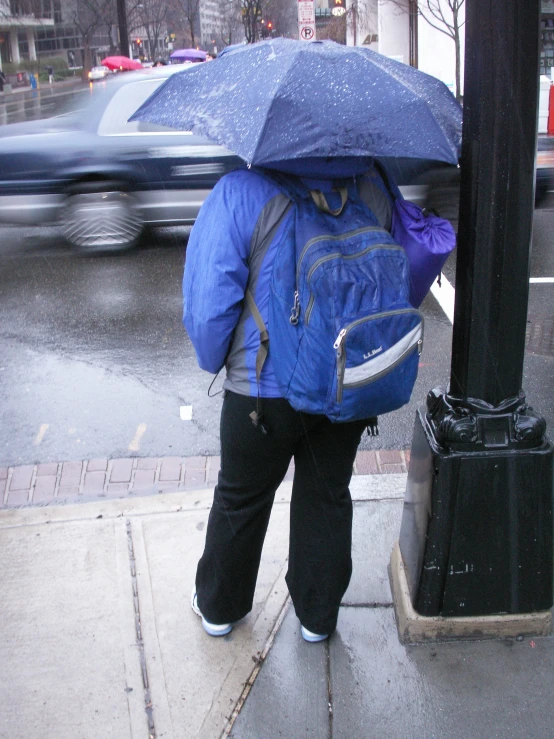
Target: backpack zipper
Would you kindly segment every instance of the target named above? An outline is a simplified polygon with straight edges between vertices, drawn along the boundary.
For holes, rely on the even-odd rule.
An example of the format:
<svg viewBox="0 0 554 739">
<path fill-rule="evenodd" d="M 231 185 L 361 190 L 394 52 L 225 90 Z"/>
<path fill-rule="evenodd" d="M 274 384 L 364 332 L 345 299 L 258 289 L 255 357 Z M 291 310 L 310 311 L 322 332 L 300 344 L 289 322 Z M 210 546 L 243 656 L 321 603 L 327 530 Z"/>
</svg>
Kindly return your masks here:
<svg viewBox="0 0 554 739">
<path fill-rule="evenodd" d="M 393 244 L 377 244 L 366 248 L 357 254 L 344 255 L 340 252 L 336 252 L 319 258 L 311 267 L 306 277 L 306 281 L 308 284 L 314 272 L 326 261 L 341 257 L 346 260 L 359 258 L 365 255 L 375 249 L 398 251 L 403 251 L 403 247 Z M 310 297 L 305 314 L 305 324 L 308 325 L 310 316 L 316 299 L 312 291 Z M 295 300 L 297 295 L 295 292 Z"/>
<path fill-rule="evenodd" d="M 389 233 L 380 226 L 366 226 L 346 233 L 335 235 L 324 234 L 310 239 L 305 245 L 297 262 L 296 277 L 296 289 L 294 295 L 293 306 L 291 310 L 291 315 L 289 320 L 292 325 L 297 325 L 300 313 L 299 296 L 299 292 L 298 288 L 301 263 L 309 249 L 316 243 L 324 240 L 337 241 L 352 237 L 362 233 L 380 231 L 384 233 Z"/>
<path fill-rule="evenodd" d="M 343 388 L 343 379 L 346 362 L 346 353 L 343 349 L 343 345 L 345 338 L 350 330 L 364 322 L 374 320 L 385 317 L 407 313 L 414 313 L 420 316 L 421 322 L 421 335 L 416 343 L 408 347 L 396 361 L 380 372 L 369 379 L 349 384 L 349 387 L 358 387 L 375 382 L 392 370 L 407 358 L 416 348 L 420 356 L 422 351 L 424 322 L 422 313 L 416 309 L 412 308 L 400 309 L 358 319 L 345 328 L 340 331 L 333 346 L 337 356 L 337 392 L 336 399 L 338 403 L 342 402 Z"/>
</svg>

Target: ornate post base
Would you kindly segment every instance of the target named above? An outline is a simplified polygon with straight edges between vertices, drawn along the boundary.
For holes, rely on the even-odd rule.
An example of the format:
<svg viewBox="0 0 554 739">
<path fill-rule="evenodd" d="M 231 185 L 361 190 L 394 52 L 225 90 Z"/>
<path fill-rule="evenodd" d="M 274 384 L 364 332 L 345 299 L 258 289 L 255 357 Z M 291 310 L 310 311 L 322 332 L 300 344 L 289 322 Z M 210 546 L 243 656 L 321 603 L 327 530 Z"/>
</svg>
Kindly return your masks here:
<svg viewBox="0 0 554 739">
<path fill-rule="evenodd" d="M 439 390 L 429 392 L 426 411 L 417 411 L 400 537 L 400 549 L 413 608 L 421 615 L 448 617 L 530 613 L 550 609 L 553 603 L 553 531 L 552 498 L 554 448 L 545 435 L 546 423 L 526 405 L 523 397 L 507 400 L 494 408 L 480 400 L 460 401 Z"/>
</svg>

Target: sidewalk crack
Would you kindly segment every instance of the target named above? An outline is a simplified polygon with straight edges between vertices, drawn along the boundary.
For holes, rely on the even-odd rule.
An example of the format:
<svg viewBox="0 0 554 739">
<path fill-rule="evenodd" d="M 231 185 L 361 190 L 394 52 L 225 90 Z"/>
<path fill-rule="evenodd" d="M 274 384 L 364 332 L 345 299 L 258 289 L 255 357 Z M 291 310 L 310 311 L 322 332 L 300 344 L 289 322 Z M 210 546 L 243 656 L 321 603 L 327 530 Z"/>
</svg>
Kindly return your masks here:
<svg viewBox="0 0 554 739">
<path fill-rule="evenodd" d="M 326 651 L 326 671 L 327 687 L 328 709 L 328 716 L 329 720 L 328 727 L 328 734 L 327 732 L 328 739 L 333 739 L 333 702 L 331 678 L 331 659 L 329 639 L 327 639 L 325 643 Z"/>
<path fill-rule="evenodd" d="M 136 644 L 138 649 L 143 685 L 145 710 L 147 718 L 149 733 L 149 739 L 155 739 L 156 734 L 146 660 L 141 622 L 140 607 L 136 569 L 136 561 L 135 557 L 131 523 L 128 518 L 126 521 L 126 530 L 132 588 L 135 623 Z"/>
</svg>

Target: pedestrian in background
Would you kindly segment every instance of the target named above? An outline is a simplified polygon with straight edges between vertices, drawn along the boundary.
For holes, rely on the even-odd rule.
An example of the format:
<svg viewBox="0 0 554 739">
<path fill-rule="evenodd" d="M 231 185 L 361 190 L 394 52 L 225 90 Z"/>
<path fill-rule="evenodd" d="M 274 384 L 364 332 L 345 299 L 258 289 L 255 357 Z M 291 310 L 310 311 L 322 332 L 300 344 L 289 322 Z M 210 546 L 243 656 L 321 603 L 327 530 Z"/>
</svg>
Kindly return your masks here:
<svg viewBox="0 0 554 739">
<path fill-rule="evenodd" d="M 292 210 L 263 242 L 265 247 L 254 254 L 250 250 L 263 228 L 263 218 L 283 194 L 275 182 L 253 170 L 238 170 L 222 178 L 205 202 L 189 237 L 184 278 L 184 322 L 202 368 L 215 374 L 225 365 L 224 396 L 220 427 L 221 468 L 208 523 L 204 553 L 199 561 L 191 606 L 202 619 L 204 629 L 212 636 L 224 635 L 251 610 L 264 540 L 276 491 L 285 476 L 293 458 L 295 467 L 290 512 L 290 536 L 287 583 L 305 641 L 321 642 L 335 630 L 341 601 L 349 583 L 352 569 L 351 550 L 352 506 L 349 485 L 359 441 L 368 421 L 333 423 L 325 416 L 299 413 L 282 397 L 272 368 L 271 347 L 258 384 L 256 380 L 256 357 L 261 339 L 254 321 L 243 312 L 245 290 L 256 273 L 256 303 L 266 325 L 268 320 L 269 286 L 277 242 L 292 217 Z M 372 210 L 383 227 L 390 228 L 390 203 L 384 192 L 367 178 L 364 199 L 370 198 Z M 317 172 L 301 181 L 310 189 L 321 190 L 329 200 L 338 197 L 332 177 L 345 174 Z M 258 391 L 263 401 L 263 424 L 254 425 Z"/>
<path fill-rule="evenodd" d="M 49 84 L 53 84 L 54 78 L 54 70 L 52 66 L 47 66 L 46 70 L 47 69 Z"/>
</svg>

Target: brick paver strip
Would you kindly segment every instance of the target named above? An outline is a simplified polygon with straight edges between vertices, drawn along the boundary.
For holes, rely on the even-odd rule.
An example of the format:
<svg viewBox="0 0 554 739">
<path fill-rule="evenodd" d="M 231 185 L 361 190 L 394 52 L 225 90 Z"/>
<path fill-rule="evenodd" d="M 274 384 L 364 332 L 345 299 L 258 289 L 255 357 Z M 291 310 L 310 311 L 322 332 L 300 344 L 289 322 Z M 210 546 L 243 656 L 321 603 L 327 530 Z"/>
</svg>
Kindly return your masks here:
<svg viewBox="0 0 554 739">
<path fill-rule="evenodd" d="M 395 450 L 378 450 L 379 460 L 382 465 L 399 464 L 403 464 L 402 452 Z"/>
<path fill-rule="evenodd" d="M 44 476 L 56 476 L 58 472 L 58 463 L 45 463 L 37 465 L 36 474 L 37 478 Z"/>
<path fill-rule="evenodd" d="M 160 482 L 174 481 L 178 482 L 181 477 L 182 458 L 169 457 L 163 459 L 161 465 L 159 477 Z"/>
<path fill-rule="evenodd" d="M 380 471 L 375 451 L 368 450 L 365 450 L 358 452 L 355 462 L 355 468 L 356 474 L 378 474 Z"/>
<path fill-rule="evenodd" d="M 206 457 L 191 457 L 185 459 L 185 469 L 184 482 L 185 486 L 189 485 L 194 486 L 204 485 L 206 476 Z"/>
<path fill-rule="evenodd" d="M 158 465 L 159 459 L 157 458 L 137 458 L 136 470 L 156 470 Z"/>
<path fill-rule="evenodd" d="M 70 488 L 79 487 L 81 481 L 81 477 L 83 465 L 83 462 L 64 462 L 62 466 L 62 471 L 60 481 L 60 488 Z"/>
<path fill-rule="evenodd" d="M 24 465 L 26 466 L 15 467 L 9 486 L 9 491 L 29 490 L 31 484 L 34 468 L 32 465 Z"/>
<path fill-rule="evenodd" d="M 155 469 L 137 469 L 135 472 L 134 480 L 131 488 L 133 492 L 140 489 L 153 486 L 155 478 Z"/>
<path fill-rule="evenodd" d="M 96 500 L 100 497 L 119 498 L 134 495 L 146 495 L 195 489 L 201 487 L 212 488 L 217 481 L 220 464 L 220 456 L 212 456 L 151 458 L 99 459 L 86 462 L 76 461 L 0 468 L 0 506 L 12 507 L 35 503 L 66 503 Z M 357 455 L 354 467 L 354 474 L 380 474 L 405 473 L 409 464 L 410 452 L 395 450 L 360 450 Z M 292 479 L 294 466 L 292 462 L 285 479 Z"/>
<path fill-rule="evenodd" d="M 56 475 L 51 475 L 49 476 L 45 476 L 37 477 L 33 493 L 32 502 L 46 502 L 52 499 L 54 495 L 57 479 Z"/>
<path fill-rule="evenodd" d="M 220 468 L 220 456 L 213 456 L 207 458 L 206 467 L 206 484 L 211 487 L 215 485 L 218 480 L 218 476 Z"/>
<path fill-rule="evenodd" d="M 86 469 L 87 469 L 87 472 L 106 472 L 108 465 L 108 459 L 93 459 L 88 461 Z"/>
<path fill-rule="evenodd" d="M 68 486 L 63 488 L 60 487 L 56 496 L 55 495 L 55 500 L 63 500 L 69 497 L 75 496 L 75 500 L 80 493 L 80 487 L 76 486 Z"/>
<path fill-rule="evenodd" d="M 116 459 L 112 461 L 111 472 L 109 478 L 109 483 L 128 483 L 131 481 L 131 477 L 133 465 L 133 459 Z"/>
<path fill-rule="evenodd" d="M 83 484 L 83 491 L 103 491 L 106 480 L 106 476 L 105 472 L 101 471 L 86 471 Z"/>
<path fill-rule="evenodd" d="M 7 506 L 16 505 L 14 506 L 25 505 L 28 501 L 28 491 L 19 490 L 8 493 Z"/>
<path fill-rule="evenodd" d="M 117 482 L 119 483 L 109 483 L 106 488 L 106 492 L 110 494 L 116 493 L 123 494 L 127 494 L 129 490 L 129 483 Z"/>
</svg>

